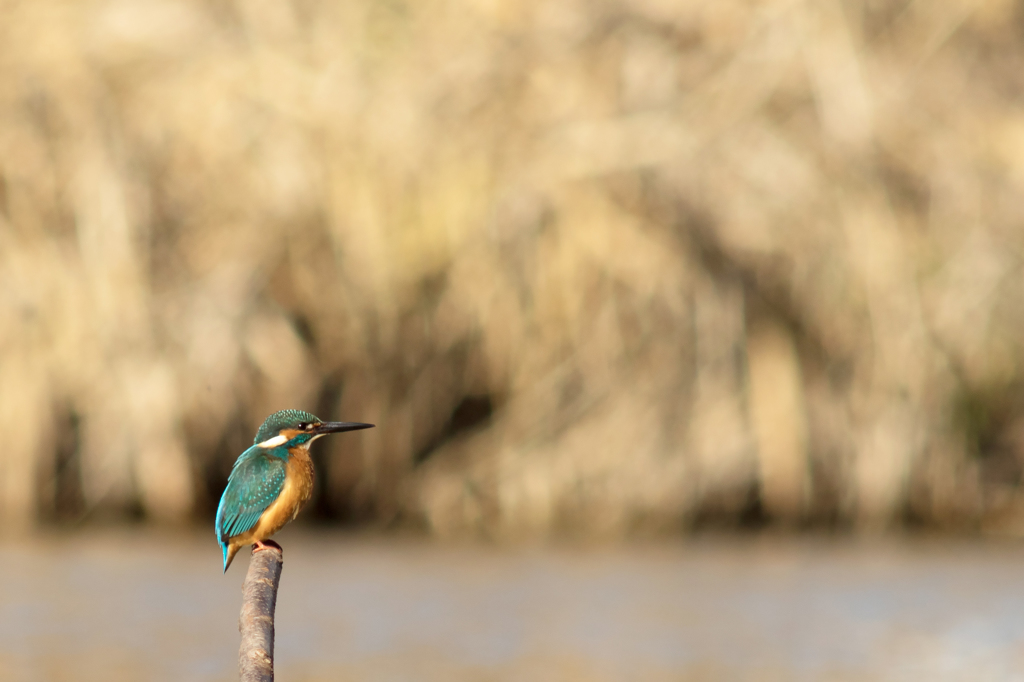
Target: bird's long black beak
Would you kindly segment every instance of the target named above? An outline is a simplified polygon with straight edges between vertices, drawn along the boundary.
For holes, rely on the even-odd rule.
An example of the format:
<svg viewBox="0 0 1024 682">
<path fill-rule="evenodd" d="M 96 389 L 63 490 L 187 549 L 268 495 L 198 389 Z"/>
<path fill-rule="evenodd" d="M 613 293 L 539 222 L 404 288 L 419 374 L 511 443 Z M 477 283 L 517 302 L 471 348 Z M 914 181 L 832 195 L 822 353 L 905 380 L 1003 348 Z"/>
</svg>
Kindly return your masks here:
<svg viewBox="0 0 1024 682">
<path fill-rule="evenodd" d="M 361 423 L 337 422 L 323 422 L 312 429 L 310 432 L 315 435 L 335 433 L 373 428 L 375 424 Z"/>
</svg>

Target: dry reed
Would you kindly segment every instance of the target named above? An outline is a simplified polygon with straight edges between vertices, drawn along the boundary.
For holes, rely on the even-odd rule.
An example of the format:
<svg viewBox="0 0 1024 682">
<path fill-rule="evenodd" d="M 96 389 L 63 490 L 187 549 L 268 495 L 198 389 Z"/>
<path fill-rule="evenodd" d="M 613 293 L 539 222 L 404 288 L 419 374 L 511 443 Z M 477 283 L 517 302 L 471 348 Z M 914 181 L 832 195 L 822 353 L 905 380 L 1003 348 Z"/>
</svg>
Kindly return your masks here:
<svg viewBox="0 0 1024 682">
<path fill-rule="evenodd" d="M 232 460 L 266 412 L 287 406 L 315 409 L 324 417 L 376 422 L 380 429 L 325 444 L 320 511 L 356 520 L 420 519 L 439 535 L 477 533 L 503 538 L 571 531 L 611 537 L 684 528 L 704 520 L 846 523 L 877 529 L 905 519 L 1015 531 L 1024 517 L 1019 484 L 1024 452 L 1021 190 L 1024 186 L 1024 117 L 1019 110 L 1022 9 L 1004 0 L 764 0 L 423 1 L 395 0 L 0 0 L 0 498 L 0 512 L 14 523 L 138 510 L 155 519 L 178 520 L 209 506 Z"/>
</svg>

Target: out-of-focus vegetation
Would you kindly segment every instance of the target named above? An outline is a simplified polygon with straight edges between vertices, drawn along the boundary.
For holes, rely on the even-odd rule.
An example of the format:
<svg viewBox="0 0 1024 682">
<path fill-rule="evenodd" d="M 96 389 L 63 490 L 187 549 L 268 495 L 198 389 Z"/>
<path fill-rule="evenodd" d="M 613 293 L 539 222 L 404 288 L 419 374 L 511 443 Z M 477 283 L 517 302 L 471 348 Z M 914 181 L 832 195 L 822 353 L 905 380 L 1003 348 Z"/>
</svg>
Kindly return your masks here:
<svg viewBox="0 0 1024 682">
<path fill-rule="evenodd" d="M 378 429 L 321 443 L 319 513 L 355 522 L 421 522 L 440 535 L 479 533 L 501 538 L 565 532 L 604 536 L 673 531 L 706 522 L 838 523 L 878 528 L 905 521 L 1015 532 L 1023 527 L 1024 253 L 1024 4 L 1002 0 L 737 1 L 316 0 L 0 0 L 0 511 L 9 522 L 135 514 L 175 520 L 211 509 L 234 459 L 270 410 L 300 406 L 325 417 L 376 422 Z"/>
</svg>

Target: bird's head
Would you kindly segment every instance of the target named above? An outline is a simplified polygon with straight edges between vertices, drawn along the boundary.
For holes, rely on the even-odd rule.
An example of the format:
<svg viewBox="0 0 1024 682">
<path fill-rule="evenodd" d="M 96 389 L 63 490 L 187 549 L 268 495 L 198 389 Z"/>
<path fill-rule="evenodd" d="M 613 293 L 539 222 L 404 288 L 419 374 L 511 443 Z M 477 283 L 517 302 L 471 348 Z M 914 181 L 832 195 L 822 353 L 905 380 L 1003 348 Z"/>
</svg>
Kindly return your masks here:
<svg viewBox="0 0 1024 682">
<path fill-rule="evenodd" d="M 332 433 L 372 428 L 374 424 L 341 422 L 325 422 L 310 413 L 299 410 L 282 410 L 269 416 L 260 427 L 254 440 L 254 444 L 263 448 L 292 447 L 307 445 L 317 438 Z"/>
</svg>

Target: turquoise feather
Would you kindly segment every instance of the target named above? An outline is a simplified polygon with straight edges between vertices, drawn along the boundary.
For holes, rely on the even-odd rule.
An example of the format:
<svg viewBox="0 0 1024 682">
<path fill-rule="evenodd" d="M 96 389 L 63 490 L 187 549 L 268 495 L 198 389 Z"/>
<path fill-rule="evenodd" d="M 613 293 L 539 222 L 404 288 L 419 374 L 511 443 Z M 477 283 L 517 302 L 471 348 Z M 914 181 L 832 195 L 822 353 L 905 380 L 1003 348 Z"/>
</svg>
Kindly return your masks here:
<svg viewBox="0 0 1024 682">
<path fill-rule="evenodd" d="M 263 513 L 279 496 L 285 484 L 288 452 L 285 447 L 267 449 L 254 446 L 247 450 L 236 460 L 218 507 L 215 525 L 215 533 L 223 551 L 226 571 L 228 543 L 231 538 L 243 534 L 255 526 Z"/>
</svg>

